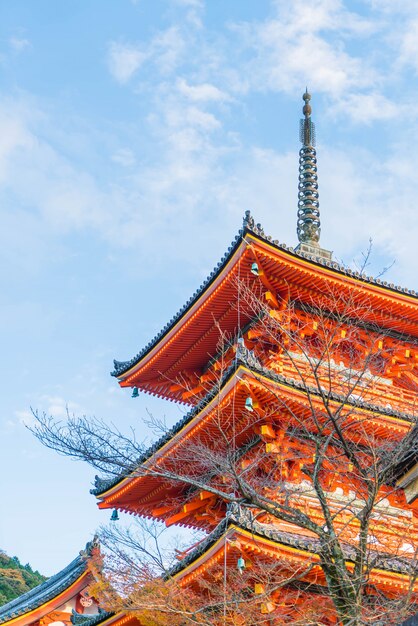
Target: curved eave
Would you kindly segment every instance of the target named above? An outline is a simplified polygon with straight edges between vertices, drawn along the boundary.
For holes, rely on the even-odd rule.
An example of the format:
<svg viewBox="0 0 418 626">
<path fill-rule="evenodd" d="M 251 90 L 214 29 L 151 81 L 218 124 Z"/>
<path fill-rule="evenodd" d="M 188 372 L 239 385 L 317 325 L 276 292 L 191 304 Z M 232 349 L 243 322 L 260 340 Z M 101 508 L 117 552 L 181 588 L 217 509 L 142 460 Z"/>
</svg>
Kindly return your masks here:
<svg viewBox="0 0 418 626">
<path fill-rule="evenodd" d="M 24 609 L 14 608 L 10 610 L 9 615 L 7 609 L 9 603 L 1 607 L 0 618 L 0 624 L 5 625 L 13 624 L 15 626 L 26 625 L 38 620 L 62 605 L 87 586 L 88 583 L 89 571 L 84 571 L 71 583 L 64 589 L 59 592 L 52 592 L 52 597 L 39 599 L 39 606 L 32 606 L 37 603 L 36 598 L 31 601 L 31 608 Z M 16 599 L 24 601 L 26 594 Z M 42 583 L 42 585 L 30 591 L 37 590 L 46 583 Z M 6 614 L 2 615 L 3 611 Z"/>
<path fill-rule="evenodd" d="M 201 301 L 212 293 L 223 279 L 230 269 L 238 260 L 240 256 L 240 252 L 246 245 L 242 243 L 245 236 L 245 231 L 240 231 L 230 248 L 213 271 L 200 287 L 189 300 L 161 331 L 134 357 L 130 360 L 126 362 L 122 362 L 114 361 L 115 368 L 111 375 L 117 377 L 120 383 L 125 381 L 143 365 L 149 361 L 155 354 L 158 350 L 161 344 L 170 340 L 173 336 L 190 318 L 200 305 Z"/>
<path fill-rule="evenodd" d="M 284 377 L 262 368 L 257 370 L 239 362 L 236 367 L 231 367 L 224 377 L 219 394 L 215 390 L 173 427 L 168 435 L 164 437 L 148 450 L 138 462 L 138 467 L 151 465 L 154 459 L 165 454 L 177 442 L 183 440 L 194 427 L 234 388 L 236 380 L 248 379 L 263 384 L 267 388 L 273 386 L 280 386 L 286 392 L 290 392 L 302 402 L 306 396 L 306 389 L 294 381 L 289 381 Z M 411 425 L 412 417 L 389 409 L 356 401 L 358 402 L 345 402 L 373 419 L 377 417 L 387 423 L 388 428 L 407 432 Z M 133 488 L 143 477 L 132 474 L 113 480 L 103 491 L 95 490 L 91 492 L 100 500 L 99 508 L 112 508 L 118 505 L 117 500 Z M 336 393 L 329 396 L 333 402 L 337 402 L 341 399 Z M 315 390 L 311 388 L 310 392 L 315 396 Z"/>
<path fill-rule="evenodd" d="M 203 313 L 210 301 L 218 303 L 223 296 L 221 290 L 231 278 L 234 270 L 249 252 L 251 247 L 258 253 L 265 254 L 271 263 L 281 266 L 287 274 L 291 273 L 295 285 L 307 279 L 307 275 L 315 277 L 319 283 L 353 289 L 357 292 L 369 297 L 374 311 L 390 311 L 399 316 L 396 322 L 399 331 L 418 336 L 418 299 L 414 291 L 398 288 L 378 280 L 374 281 L 331 261 L 321 261 L 278 244 L 246 227 L 237 238 L 230 251 L 194 296 L 156 337 L 135 357 L 114 370 L 113 375 L 118 377 L 121 386 L 137 386 L 151 393 L 158 393 L 149 381 L 153 376 L 149 373 L 155 370 L 154 376 L 164 371 L 185 354 L 183 333 L 187 328 L 190 347 L 195 353 L 192 369 L 195 365 L 197 350 L 193 343 L 195 334 L 199 338 L 208 331 L 208 326 L 213 320 L 213 315 L 203 318 Z M 201 367 L 208 361 L 208 352 L 206 344 L 200 355 Z M 179 399 L 165 390 L 160 394 L 171 399 Z M 216 339 L 211 337 L 211 351 L 216 352 Z M 248 275 L 250 261 L 248 260 L 244 269 Z M 167 354 L 171 354 L 171 361 L 167 359 Z"/>
<path fill-rule="evenodd" d="M 164 453 L 164 451 L 174 443 L 174 439 L 182 438 L 195 424 L 199 420 L 210 411 L 214 404 L 230 390 L 233 386 L 235 376 L 238 371 L 234 368 L 230 368 L 223 381 L 220 392 L 221 395 L 217 394 L 215 388 L 212 393 L 208 394 L 198 406 L 193 409 L 169 431 L 169 436 L 164 436 L 144 454 L 142 458 L 138 460 L 138 466 L 147 463 L 151 463 L 154 458 Z M 109 498 L 124 491 L 136 477 L 131 474 L 124 477 L 115 479 L 107 489 L 102 491 L 92 490 L 94 495 L 103 502 Z"/>
<path fill-rule="evenodd" d="M 210 535 L 207 539 L 204 550 L 199 546 L 189 554 L 184 563 L 180 562 L 175 568 L 172 574 L 172 578 L 179 580 L 192 575 L 210 560 L 214 559 L 216 554 L 224 551 L 225 545 L 231 537 L 237 536 L 246 539 L 249 543 L 256 544 L 259 549 L 264 545 L 267 549 L 273 550 L 287 556 L 292 560 L 307 560 L 319 562 L 319 556 L 312 551 L 305 548 L 296 547 L 286 542 L 286 535 L 283 533 L 283 542 L 279 542 L 271 539 L 253 530 L 248 530 L 235 522 L 231 522 L 219 538 L 215 528 L 214 534 L 216 538 L 212 540 Z M 312 539 L 306 539 L 306 543 L 312 542 Z"/>
<path fill-rule="evenodd" d="M 217 529 L 202 542 L 202 546 L 198 546 L 181 562 L 172 569 L 171 577 L 186 585 L 202 575 L 207 567 L 220 560 L 224 560 L 224 551 L 229 539 L 237 536 L 247 544 L 247 548 L 255 544 L 258 550 L 258 559 L 263 552 L 268 559 L 280 555 L 280 559 L 292 563 L 317 563 L 319 569 L 319 544 L 315 538 L 287 533 L 280 533 L 280 538 L 272 538 L 272 530 L 267 530 L 268 535 L 258 529 L 248 528 L 237 520 L 225 525 L 221 535 Z M 370 574 L 372 583 L 401 592 L 409 590 L 411 582 L 410 574 L 406 573 L 401 561 L 394 558 L 388 564 L 387 568 L 373 568 Z M 349 569 L 355 565 L 349 556 L 346 560 Z M 414 587 L 415 592 L 418 586 L 418 582 Z"/>
</svg>

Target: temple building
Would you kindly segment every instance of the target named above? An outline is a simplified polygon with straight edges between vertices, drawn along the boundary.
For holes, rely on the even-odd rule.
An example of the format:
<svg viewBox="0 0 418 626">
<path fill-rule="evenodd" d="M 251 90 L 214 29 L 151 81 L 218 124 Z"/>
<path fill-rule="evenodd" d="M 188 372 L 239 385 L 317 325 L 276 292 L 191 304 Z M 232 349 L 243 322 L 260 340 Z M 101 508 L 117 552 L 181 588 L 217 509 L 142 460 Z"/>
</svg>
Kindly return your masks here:
<svg viewBox="0 0 418 626">
<path fill-rule="evenodd" d="M 194 295 L 149 344 L 128 362 L 115 361 L 113 373 L 122 388 L 132 388 L 132 397 L 144 392 L 190 407 L 186 415 L 138 460 L 138 466 L 109 481 L 97 479 L 95 493 L 100 509 L 114 509 L 207 533 L 204 539 L 181 556 L 171 575 L 180 585 L 199 592 L 203 581 L 225 581 L 228 571 L 246 572 L 260 615 L 266 615 L 273 624 L 276 614 L 296 621 L 310 603 L 326 625 L 339 623 L 328 593 L 333 580 L 328 563 L 335 558 L 335 545 L 342 547 L 348 576 L 356 571 L 360 538 L 368 559 L 366 592 L 383 603 L 408 595 L 417 603 L 414 569 L 418 543 L 418 469 L 414 430 L 418 391 L 418 300 L 416 292 L 349 269 L 333 260 L 331 252 L 321 247 L 318 182 L 314 124 L 311 119 L 310 95 L 306 91 L 300 130 L 299 186 L 297 228 L 299 243 L 295 249 L 271 238 L 247 211 L 241 230 L 220 262 Z M 377 493 L 370 495 L 371 471 L 379 473 Z M 373 513 L 365 524 L 364 507 L 372 501 Z M 259 566 L 269 573 L 269 581 L 259 579 Z"/>
<path fill-rule="evenodd" d="M 95 542 L 90 542 L 86 547 L 67 567 L 38 586 L 17 598 L 0 607 L 0 624 L 7 624 L 12 623 L 18 626 L 48 626 L 52 624 L 56 624 L 69 626 L 73 623 L 73 619 L 80 619 L 84 621 L 97 618 L 100 614 L 98 605 L 94 598 L 89 595 L 88 588 L 91 581 L 91 576 L 88 566 L 88 561 L 95 547 Z"/>
<path fill-rule="evenodd" d="M 99 545 L 96 539 L 92 540 L 67 567 L 41 584 L 15 599 L 0 607 L 0 626 L 10 626 L 56 626 L 127 626 L 135 621 L 132 617 L 120 614 L 115 615 L 102 609 L 96 600 L 90 593 L 89 588 L 95 582 L 94 571 L 90 564 L 99 550 Z"/>
</svg>

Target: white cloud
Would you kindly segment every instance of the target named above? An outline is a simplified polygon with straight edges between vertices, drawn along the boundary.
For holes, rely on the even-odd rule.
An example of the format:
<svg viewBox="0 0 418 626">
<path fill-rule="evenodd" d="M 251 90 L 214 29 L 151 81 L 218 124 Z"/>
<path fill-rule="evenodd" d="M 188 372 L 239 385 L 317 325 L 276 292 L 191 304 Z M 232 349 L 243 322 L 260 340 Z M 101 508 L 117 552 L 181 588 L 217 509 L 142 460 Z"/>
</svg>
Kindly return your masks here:
<svg viewBox="0 0 418 626">
<path fill-rule="evenodd" d="M 136 164 L 136 160 L 134 152 L 128 148 L 120 148 L 111 157 L 114 162 L 124 167 L 131 167 Z"/>
<path fill-rule="evenodd" d="M 418 18 L 407 18 L 405 21 L 398 25 L 398 27 L 393 34 L 393 37 L 396 37 L 399 54 L 398 63 L 401 65 L 406 65 L 413 68 L 418 75 Z"/>
<path fill-rule="evenodd" d="M 242 78 L 239 90 L 244 93 L 251 91 L 274 91 L 293 94 L 306 84 L 315 93 L 324 93 L 337 104 L 342 98 L 353 100 L 352 113 L 348 107 L 343 113 L 356 121 L 371 121 L 377 119 L 387 119 L 398 114 L 397 103 L 382 97 L 380 111 L 372 101 L 386 79 L 374 62 L 374 56 L 354 52 L 358 49 L 351 44 L 358 40 L 367 41 L 372 35 L 376 37 L 382 28 L 380 21 L 367 18 L 347 9 L 340 0 L 317 0 L 308 6 L 303 0 L 296 0 L 291 3 L 284 0 L 278 0 L 274 3 L 276 14 L 261 22 L 235 24 L 230 28 L 240 35 L 243 51 L 252 51 L 253 55 L 241 73 Z"/>
<path fill-rule="evenodd" d="M 379 120 L 390 120 L 400 115 L 404 109 L 406 113 L 408 108 L 399 103 L 396 104 L 388 99 L 383 95 L 376 92 L 368 93 L 353 93 L 349 94 L 340 100 L 339 99 L 333 104 L 332 115 L 347 115 L 356 123 L 370 123 Z"/>
<path fill-rule="evenodd" d="M 204 4 L 203 0 L 173 0 L 175 4 L 189 8 L 202 9 L 204 8 Z"/>
<path fill-rule="evenodd" d="M 196 85 L 189 85 L 186 80 L 180 77 L 177 81 L 177 87 L 180 93 L 189 99 L 196 102 L 223 102 L 230 101 L 231 97 L 226 93 L 214 85 L 208 83 L 204 83 Z"/>
<path fill-rule="evenodd" d="M 14 195 L 15 211 L 31 210 L 31 231 L 55 237 L 59 234 L 88 229 L 112 244 L 136 247 L 136 254 L 155 259 L 155 237 L 173 260 L 193 253 L 191 246 L 205 265 L 207 259 L 213 259 L 210 249 L 199 250 L 203 227 L 206 242 L 216 242 L 218 224 L 234 233 L 245 209 L 252 208 L 271 234 L 288 243 L 295 241 L 297 170 L 297 153 L 285 154 L 242 143 L 238 133 L 229 129 L 221 103 L 238 104 L 227 93 L 233 84 L 228 73 L 244 76 L 253 92 L 267 89 L 295 93 L 310 72 L 316 79 L 315 91 L 323 90 L 333 102 L 333 110 L 339 115 L 349 115 L 354 123 L 388 120 L 396 116 L 402 108 L 383 96 L 375 85 L 380 80 L 371 64 L 363 72 L 362 59 L 348 53 L 337 29 L 345 18 L 344 36 L 362 37 L 369 27 L 368 22 L 346 12 L 340 2 L 317 2 L 318 14 L 310 12 L 299 20 L 302 4 L 298 1 L 293 5 L 277 4 L 283 18 L 239 26 L 237 32 L 244 35 L 242 42 L 245 55 L 230 59 L 227 48 L 218 47 L 211 66 L 202 64 L 201 50 L 210 55 L 199 39 L 190 40 L 179 25 L 160 32 L 146 45 L 111 44 L 113 51 L 122 49 L 138 53 L 119 74 L 119 80 L 129 80 L 146 60 L 155 70 L 151 79 L 144 77 L 145 88 L 152 88 L 152 113 L 141 128 L 144 133 L 134 149 L 119 140 L 110 149 L 107 159 L 129 170 L 114 167 L 115 176 L 107 186 L 93 170 L 73 162 L 47 139 L 48 133 L 37 133 L 23 115 L 0 109 L 0 176 Z M 394 230 L 386 216 L 394 213 L 390 206 L 401 208 L 413 220 L 408 202 L 415 192 L 404 172 L 389 165 L 398 159 L 393 150 L 386 150 L 385 158 L 359 154 L 348 147 L 334 152 L 323 147 L 319 154 L 321 207 L 325 213 L 324 239 L 346 256 L 357 247 L 358 228 L 346 229 L 343 223 L 349 215 L 363 225 L 366 238 L 371 235 L 405 263 L 414 263 L 408 252 L 397 245 L 395 236 L 401 238 L 401 220 Z M 192 68 L 181 67 L 181 77 L 169 75 L 183 60 L 192 58 Z M 24 249 L 31 248 L 27 232 Z M 382 216 L 382 196 L 386 210 Z"/>
<path fill-rule="evenodd" d="M 186 50 L 186 42 L 180 30 L 177 26 L 173 26 L 163 31 L 162 31 L 155 36 L 150 45 L 150 53 L 153 57 L 153 59 L 160 71 L 166 74 L 175 70 Z"/>
<path fill-rule="evenodd" d="M 101 190 L 93 175 L 83 170 L 82 166 L 76 166 L 47 140 L 43 132 L 37 132 L 36 128 L 42 115 L 32 103 L 26 108 L 19 103 L 9 102 L 0 107 L 0 181 L 2 181 L 1 221 L 4 227 L 9 226 L 11 230 L 8 234 L 3 227 L 0 236 L 2 241 L 1 254 L 26 247 L 40 249 L 46 243 L 48 235 L 69 232 L 75 229 L 98 228 L 104 234 L 107 229 L 111 230 L 112 215 L 111 202 L 118 206 L 120 201 Z M 37 243 L 30 243 L 31 237 L 38 237 L 40 229 L 44 234 Z M 15 236 L 13 229 L 20 221 L 23 226 L 18 228 L 19 237 Z"/>
<path fill-rule="evenodd" d="M 30 42 L 27 38 L 17 37 L 16 36 L 9 39 L 9 43 L 12 49 L 17 52 L 21 52 L 27 48 L 30 47 Z"/>
<path fill-rule="evenodd" d="M 273 20 L 260 26 L 256 29 L 254 45 L 257 52 L 256 62 L 261 65 L 261 72 L 257 75 L 254 67 L 252 76 L 260 88 L 265 80 L 266 86 L 281 91 L 291 92 L 308 82 L 313 85 L 315 90 L 331 94 L 337 94 L 348 89 L 366 86 L 372 83 L 372 70 L 361 60 L 350 56 L 340 45 L 336 46 L 309 28 L 304 29 L 293 21 L 285 24 L 279 20 Z"/>
<path fill-rule="evenodd" d="M 217 241 L 219 222 L 225 231 L 235 232 L 244 210 L 249 207 L 265 225 L 267 232 L 288 243 L 295 241 L 297 173 L 297 151 L 288 154 L 242 145 L 235 134 L 214 134 L 222 122 L 210 112 L 195 106 L 185 106 L 176 84 L 170 93 L 161 92 L 150 120 L 153 150 L 146 162 L 137 161 L 131 148 L 119 148 L 111 153 L 114 161 L 131 170 L 122 185 L 103 186 L 93 175 L 74 165 L 45 139 L 45 132 L 38 134 L 30 127 L 34 124 L 18 106 L 0 109 L 0 175 L 4 187 L 13 193 L 13 212 L 18 222 L 29 225 L 29 233 L 15 228 L 16 221 L 8 219 L 8 205 L 2 202 L 4 245 L 1 252 L 21 258 L 21 252 L 14 253 L 9 246 L 23 237 L 23 255 L 43 244 L 48 247 L 48 238 L 55 240 L 59 234 L 88 229 L 116 246 L 136 246 L 137 254 L 154 259 L 154 241 L 157 236 L 168 257 L 174 260 L 196 254 L 204 265 L 206 260 L 215 261 L 209 246 L 200 250 L 203 230 L 206 242 Z M 374 236 L 377 246 L 385 247 L 400 260 L 403 267 L 414 267 L 413 244 L 403 245 L 418 228 L 410 200 L 415 195 L 413 165 L 399 152 L 386 153 L 385 159 L 353 150 L 349 147 L 332 151 L 323 146 L 319 151 L 320 200 L 326 226 L 323 230 L 324 243 L 346 255 L 359 246 L 358 229 L 345 227 L 348 214 L 354 225 L 361 222 L 366 244 L 368 236 Z M 405 218 L 411 221 L 411 229 L 403 233 Z M 392 223 L 394 210 L 405 217 Z M 55 412 L 62 411 L 63 402 L 53 404 Z M 31 106 L 30 114 L 41 117 Z"/>
<path fill-rule="evenodd" d="M 39 404 L 39 411 L 56 419 L 65 419 L 68 414 L 76 414 L 80 415 L 85 413 L 77 402 L 66 402 L 63 398 L 59 396 L 42 395 L 37 398 L 37 404 Z M 15 416 L 17 419 L 17 423 L 27 426 L 33 426 L 37 422 L 31 410 L 26 409 L 15 411 Z"/>
<path fill-rule="evenodd" d="M 219 120 L 212 114 L 201 110 L 196 107 L 189 107 L 186 112 L 186 121 L 192 126 L 199 127 L 207 131 L 215 130 L 221 126 Z"/>
<path fill-rule="evenodd" d="M 375 22 L 379 24 L 382 35 L 381 41 L 376 49 L 383 55 L 385 67 L 385 79 L 389 76 L 399 78 L 400 73 L 406 68 L 413 68 L 418 75 L 418 0 L 404 0 L 398 3 L 391 0 L 369 0 L 374 13 Z"/>
<path fill-rule="evenodd" d="M 66 400 L 60 396 L 55 396 L 43 395 L 38 399 L 43 411 L 49 416 L 59 419 L 66 418 L 67 414 L 80 414 L 84 413 L 81 406 L 78 403 Z"/>
<path fill-rule="evenodd" d="M 16 412 L 15 410 L 15 415 L 19 423 L 25 426 L 29 426 L 33 425 L 36 421 L 32 413 L 28 410 L 17 410 Z"/>
<path fill-rule="evenodd" d="M 186 48 L 186 44 L 178 27 L 174 26 L 165 30 L 158 32 L 149 43 L 140 44 L 128 43 L 122 43 L 114 41 L 110 42 L 108 49 L 107 62 L 110 73 L 120 84 L 127 84 L 146 62 L 153 64 L 163 74 L 168 74 L 175 70 Z"/>
<path fill-rule="evenodd" d="M 296 36 L 303 32 L 318 33 L 326 31 L 338 31 L 341 35 L 345 32 L 352 34 L 361 35 L 368 34 L 375 29 L 373 22 L 346 8 L 344 4 L 341 0 L 314 0 L 307 5 L 303 0 L 294 0 L 291 4 L 283 0 L 275 0 L 274 5 L 276 9 L 278 19 L 284 24 L 290 35 Z"/>
<path fill-rule="evenodd" d="M 391 15 L 400 14 L 409 14 L 415 12 L 418 8 L 418 0 L 402 0 L 402 2 L 395 2 L 392 0 L 368 0 L 371 6 L 375 11 L 379 11 L 385 12 Z"/>
<path fill-rule="evenodd" d="M 184 138 L 188 137 L 187 143 L 189 146 L 193 145 L 193 149 L 189 148 L 188 151 L 201 150 L 210 148 L 202 143 L 204 140 L 202 132 L 215 130 L 221 126 L 220 122 L 212 113 L 204 111 L 196 106 L 189 106 L 185 107 L 174 98 L 170 98 L 160 112 L 161 118 L 155 116 L 154 120 L 154 124 L 158 123 L 156 119 L 160 119 L 166 125 L 165 129 L 167 133 L 165 140 L 168 145 L 172 145 L 177 151 L 182 152 L 184 143 L 180 138 L 181 136 Z"/>
<path fill-rule="evenodd" d="M 172 0 L 173 4 L 182 7 L 186 8 L 186 20 L 192 25 L 196 28 L 202 28 L 202 16 L 205 6 L 204 0 Z"/>
<path fill-rule="evenodd" d="M 4 106 L 0 109 L 0 126 L 1 130 L 0 145 L 0 181 L 5 181 L 9 175 L 9 168 L 10 160 L 18 153 L 32 148 L 35 140 L 26 125 L 26 112 L 14 103 Z"/>
<path fill-rule="evenodd" d="M 142 51 L 135 45 L 111 42 L 109 46 L 108 55 L 108 64 L 109 70 L 113 77 L 121 84 L 127 83 L 143 64 L 147 57 L 147 54 Z"/>
</svg>

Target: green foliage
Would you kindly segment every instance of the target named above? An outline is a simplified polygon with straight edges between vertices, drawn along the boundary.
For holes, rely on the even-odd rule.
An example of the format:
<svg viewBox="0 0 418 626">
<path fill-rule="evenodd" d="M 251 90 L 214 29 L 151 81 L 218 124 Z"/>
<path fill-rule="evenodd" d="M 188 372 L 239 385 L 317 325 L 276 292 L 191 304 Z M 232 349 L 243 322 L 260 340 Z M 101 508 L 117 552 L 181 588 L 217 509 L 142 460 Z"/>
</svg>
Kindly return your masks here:
<svg viewBox="0 0 418 626">
<path fill-rule="evenodd" d="M 10 557 L 0 550 L 0 606 L 25 593 L 47 579 L 37 571 L 34 572 L 30 564 L 22 565 L 17 556 Z"/>
</svg>

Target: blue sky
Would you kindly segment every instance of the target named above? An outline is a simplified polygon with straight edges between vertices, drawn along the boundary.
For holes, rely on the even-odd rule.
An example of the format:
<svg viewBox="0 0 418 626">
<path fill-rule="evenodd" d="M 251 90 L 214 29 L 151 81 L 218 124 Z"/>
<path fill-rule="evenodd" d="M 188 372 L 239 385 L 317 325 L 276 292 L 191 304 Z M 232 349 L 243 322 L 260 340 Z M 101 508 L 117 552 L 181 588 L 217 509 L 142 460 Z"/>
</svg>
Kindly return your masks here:
<svg viewBox="0 0 418 626">
<path fill-rule="evenodd" d="M 94 471 L 42 448 L 24 428 L 31 406 L 60 418 L 69 412 L 99 416 L 125 430 L 132 424 L 141 436 L 149 437 L 140 421 L 147 409 L 176 422 L 183 409 L 145 397 L 134 400 L 109 375 L 113 358 L 127 359 L 139 350 L 182 305 L 218 261 L 239 229 L 245 209 L 250 209 L 269 235 L 295 245 L 298 157 L 298 127 L 305 84 L 310 88 L 317 133 L 323 247 L 334 250 L 336 258 L 352 263 L 373 237 L 375 260 L 370 273 L 395 260 L 387 279 L 417 290 L 415 253 L 417 232 L 415 143 L 418 135 L 418 2 L 315 0 L 309 3 L 299 0 L 75 0 L 0 0 L 0 343 L 2 350 L 2 388 L 0 398 L 1 478 L 0 547 L 50 575 L 71 560 L 109 514 L 98 512 L 89 491 Z"/>
</svg>

